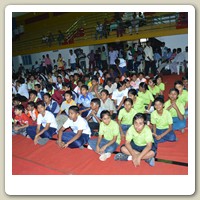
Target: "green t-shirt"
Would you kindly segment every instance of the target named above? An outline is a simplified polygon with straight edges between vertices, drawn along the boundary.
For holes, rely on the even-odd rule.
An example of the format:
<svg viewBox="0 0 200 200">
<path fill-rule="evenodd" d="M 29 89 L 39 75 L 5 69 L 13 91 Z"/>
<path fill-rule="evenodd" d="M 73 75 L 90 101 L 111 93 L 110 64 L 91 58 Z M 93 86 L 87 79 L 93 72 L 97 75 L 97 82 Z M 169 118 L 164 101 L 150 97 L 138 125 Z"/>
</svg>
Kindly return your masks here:
<svg viewBox="0 0 200 200">
<path fill-rule="evenodd" d="M 150 102 L 151 100 L 153 103 L 154 99 L 154 98 L 152 94 L 149 90 L 145 90 L 147 91 L 145 93 L 141 92 L 138 92 L 138 97 L 142 98 L 143 100 L 145 105 L 148 105 Z"/>
<path fill-rule="evenodd" d="M 172 118 L 172 117 L 169 111 L 165 110 L 164 109 L 162 115 L 159 115 L 157 111 L 158 110 L 156 110 L 152 112 L 151 115 L 151 123 L 157 126 L 156 127 L 156 128 L 161 129 L 167 129 L 169 128 L 169 124 L 170 125 L 173 123 Z"/>
<path fill-rule="evenodd" d="M 139 146 L 145 146 L 149 143 L 151 142 L 154 143 L 154 141 L 152 133 L 150 129 L 147 125 L 145 125 L 141 133 L 138 133 L 135 129 L 133 124 L 128 130 L 126 135 L 126 139 L 127 141 L 131 141 L 133 140 L 136 145 Z"/>
<path fill-rule="evenodd" d="M 101 54 L 101 60 L 107 60 L 107 56 L 106 51 L 102 51 Z"/>
<path fill-rule="evenodd" d="M 119 112 L 118 119 L 121 120 L 121 124 L 128 125 L 132 125 L 133 119 L 133 118 L 137 112 L 132 108 L 131 109 L 128 113 L 125 108 L 121 109 Z"/>
<path fill-rule="evenodd" d="M 112 120 L 111 120 L 109 124 L 107 125 L 102 122 L 100 124 L 99 131 L 99 135 L 103 135 L 106 140 L 110 141 L 112 140 L 114 136 L 118 136 L 117 137 L 116 143 L 119 144 L 120 144 L 121 140 L 120 132 L 118 123 Z"/>
<path fill-rule="evenodd" d="M 155 85 L 154 88 L 150 88 L 152 87 L 148 86 L 149 91 L 154 95 L 161 93 L 160 92 L 160 88 L 159 87 Z"/>
<path fill-rule="evenodd" d="M 185 105 L 188 101 L 188 91 L 184 90 L 183 90 L 182 94 L 179 94 L 178 98 L 178 102 L 179 101 L 184 104 L 185 107 Z"/>
<path fill-rule="evenodd" d="M 159 83 L 161 84 L 157 85 L 161 91 L 164 91 L 165 89 L 165 84 L 163 83 Z"/>
<path fill-rule="evenodd" d="M 136 101 L 133 105 L 134 110 L 138 113 L 144 113 L 145 109 L 145 107 L 143 99 L 139 97 L 137 97 Z"/>
<path fill-rule="evenodd" d="M 185 112 L 184 105 L 184 104 L 178 101 L 176 101 L 176 104 L 179 109 L 180 112 L 183 116 Z M 177 117 L 178 116 L 176 110 L 173 108 L 172 107 L 169 111 L 172 117 Z M 169 99 L 166 103 L 165 101 L 164 108 L 165 109 L 166 109 L 171 105 L 171 101 Z"/>
</svg>

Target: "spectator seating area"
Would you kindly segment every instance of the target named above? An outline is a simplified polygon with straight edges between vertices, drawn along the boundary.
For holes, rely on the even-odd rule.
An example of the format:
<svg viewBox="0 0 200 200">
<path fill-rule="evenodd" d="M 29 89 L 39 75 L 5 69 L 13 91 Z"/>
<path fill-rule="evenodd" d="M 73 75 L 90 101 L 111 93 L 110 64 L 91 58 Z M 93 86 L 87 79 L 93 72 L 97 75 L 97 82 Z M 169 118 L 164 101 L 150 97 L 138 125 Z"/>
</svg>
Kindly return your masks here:
<svg viewBox="0 0 200 200">
<path fill-rule="evenodd" d="M 56 49 L 60 48 L 60 49 L 68 47 L 74 47 L 86 45 L 90 45 L 107 43 L 116 41 L 116 33 L 117 25 L 116 20 L 115 13 L 76 13 L 76 18 L 73 13 L 65 13 L 61 14 L 49 13 L 47 19 L 40 20 L 35 22 L 33 16 L 29 16 L 28 20 L 24 17 L 19 18 L 17 22 L 19 24 L 24 24 L 24 34 L 17 41 L 13 41 L 13 55 L 33 53 Z M 139 34 L 129 34 L 128 17 L 130 17 L 130 13 L 121 13 L 121 17 L 123 24 L 124 29 L 122 38 L 121 36 L 119 41 L 134 40 L 141 38 L 169 35 L 175 34 L 186 33 L 187 31 L 186 23 L 184 19 L 184 14 L 172 13 L 143 13 L 143 19 L 141 20 L 145 23 L 140 23 L 139 30 Z M 102 37 L 102 39 L 95 40 L 96 24 L 98 22 L 103 24 L 105 19 L 107 20 L 107 25 L 109 34 L 107 38 Z M 64 39 L 59 47 L 57 39 L 59 29 L 64 36 Z M 52 37 L 51 43 L 48 43 L 47 37 Z M 45 43 L 42 39 L 47 38 Z M 184 20 L 184 27 L 181 21 Z"/>
</svg>

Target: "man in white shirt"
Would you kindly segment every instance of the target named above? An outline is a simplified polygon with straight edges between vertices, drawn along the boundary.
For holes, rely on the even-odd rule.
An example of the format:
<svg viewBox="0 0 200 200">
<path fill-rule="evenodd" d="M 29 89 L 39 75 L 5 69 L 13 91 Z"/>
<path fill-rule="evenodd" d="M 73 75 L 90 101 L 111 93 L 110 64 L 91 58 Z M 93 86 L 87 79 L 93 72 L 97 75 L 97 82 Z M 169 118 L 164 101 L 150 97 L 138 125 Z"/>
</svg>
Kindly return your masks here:
<svg viewBox="0 0 200 200">
<path fill-rule="evenodd" d="M 133 56 L 131 50 L 132 50 L 130 46 L 127 52 L 127 67 L 129 71 L 132 71 L 133 69 Z"/>
<path fill-rule="evenodd" d="M 155 64 L 154 59 L 153 49 L 152 49 L 150 41 L 147 41 L 147 45 L 144 49 L 145 57 L 145 72 L 146 78 L 149 78 L 149 70 L 151 67 L 151 70 L 155 77 L 156 73 L 156 68 Z"/>
<path fill-rule="evenodd" d="M 74 54 L 72 49 L 68 52 L 70 53 L 68 61 L 69 61 L 69 65 L 70 65 L 72 70 L 75 70 L 76 68 L 76 57 L 75 52 Z"/>
<path fill-rule="evenodd" d="M 109 63 L 110 67 L 114 69 L 115 70 L 116 65 L 115 61 L 118 57 L 118 52 L 113 50 L 113 47 L 110 47 L 109 56 Z"/>
</svg>

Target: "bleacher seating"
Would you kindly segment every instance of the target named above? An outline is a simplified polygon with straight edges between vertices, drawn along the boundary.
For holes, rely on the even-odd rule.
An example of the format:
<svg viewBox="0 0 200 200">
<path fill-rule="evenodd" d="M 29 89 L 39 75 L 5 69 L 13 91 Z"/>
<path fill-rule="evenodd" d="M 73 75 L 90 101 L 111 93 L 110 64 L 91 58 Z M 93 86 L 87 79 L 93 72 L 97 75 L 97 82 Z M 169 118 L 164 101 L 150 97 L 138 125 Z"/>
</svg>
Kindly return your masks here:
<svg viewBox="0 0 200 200">
<path fill-rule="evenodd" d="M 37 22 L 33 22 L 28 24 L 24 24 L 24 33 L 19 40 L 13 42 L 13 55 L 16 55 L 30 53 L 34 53 L 44 51 L 78 46 L 85 45 L 89 45 L 100 44 L 118 41 L 134 40 L 145 37 L 143 38 L 158 36 L 163 36 L 169 34 L 169 30 L 170 32 L 175 34 L 186 33 L 187 31 L 186 22 L 180 26 L 181 20 L 183 19 L 182 14 L 172 13 L 144 13 L 145 24 L 139 28 L 139 34 L 134 34 L 130 36 L 128 32 L 128 28 L 126 27 L 123 37 L 119 39 L 116 38 L 116 30 L 117 26 L 114 17 L 114 13 L 100 13 L 65 13 L 58 15 L 54 15 L 54 13 L 49 13 L 48 19 L 40 20 Z M 103 24 L 105 17 L 110 24 L 110 33 L 108 38 L 103 38 L 100 40 L 95 40 L 96 25 L 97 21 Z M 51 32 L 54 36 L 54 39 L 50 47 L 46 44 L 42 42 L 42 35 L 46 35 Z M 57 38 L 58 30 L 61 30 L 65 35 L 65 40 L 62 46 L 58 46 Z M 127 13 L 123 13 L 123 20 L 126 21 L 129 15 Z M 180 28 L 186 28 L 183 32 Z M 19 22 L 20 24 L 25 18 Z M 28 17 L 30 18 L 30 13 Z"/>
</svg>

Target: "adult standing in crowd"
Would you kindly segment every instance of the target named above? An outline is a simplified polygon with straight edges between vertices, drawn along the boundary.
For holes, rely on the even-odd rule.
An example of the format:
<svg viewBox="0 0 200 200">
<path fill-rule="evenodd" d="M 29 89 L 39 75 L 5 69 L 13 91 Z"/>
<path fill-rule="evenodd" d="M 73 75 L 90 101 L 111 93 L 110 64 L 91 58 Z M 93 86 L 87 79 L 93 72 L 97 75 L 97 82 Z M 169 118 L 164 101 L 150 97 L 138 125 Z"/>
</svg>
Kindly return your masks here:
<svg viewBox="0 0 200 200">
<path fill-rule="evenodd" d="M 104 45 L 102 48 L 101 55 L 101 59 L 102 67 L 103 69 L 107 69 L 108 68 L 107 59 L 107 53 Z"/>
<path fill-rule="evenodd" d="M 52 62 L 49 56 L 49 54 L 46 54 L 45 61 L 46 68 L 47 72 L 47 74 L 52 72 Z"/>
<path fill-rule="evenodd" d="M 118 55 L 117 51 L 114 50 L 112 46 L 110 47 L 109 56 L 109 62 L 110 68 L 116 69 L 114 68 L 116 68 L 116 64 L 115 61 L 118 57 Z"/>
<path fill-rule="evenodd" d="M 156 73 L 156 68 L 154 60 L 153 47 L 152 49 L 150 41 L 147 41 L 147 44 L 145 48 L 144 47 L 145 61 L 145 72 L 146 78 L 149 78 L 149 70 L 151 67 L 151 71 L 155 77 Z"/>
<path fill-rule="evenodd" d="M 71 48 L 69 52 L 70 53 L 68 61 L 69 62 L 69 66 L 71 66 L 71 69 L 74 70 L 76 69 L 76 61 L 77 59 L 75 54 Z"/>
<path fill-rule="evenodd" d="M 57 64 L 58 62 L 58 69 L 60 70 L 64 70 L 64 61 L 62 56 L 60 52 L 58 55 Z"/>
<path fill-rule="evenodd" d="M 84 71 L 85 74 L 87 70 L 86 69 L 86 55 L 83 51 L 83 49 L 80 49 L 80 54 L 79 52 L 78 59 L 80 68 Z"/>
<path fill-rule="evenodd" d="M 42 58 L 40 68 L 40 73 L 41 73 L 45 74 L 46 68 L 45 59 L 45 55 L 43 55 Z"/>
<path fill-rule="evenodd" d="M 93 70 L 95 66 L 95 57 L 94 50 L 91 50 L 91 51 L 87 56 L 89 60 L 89 71 L 90 73 L 92 69 Z M 91 69 L 91 67 L 92 67 L 92 68 Z"/>
</svg>

